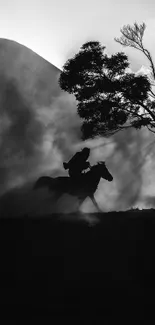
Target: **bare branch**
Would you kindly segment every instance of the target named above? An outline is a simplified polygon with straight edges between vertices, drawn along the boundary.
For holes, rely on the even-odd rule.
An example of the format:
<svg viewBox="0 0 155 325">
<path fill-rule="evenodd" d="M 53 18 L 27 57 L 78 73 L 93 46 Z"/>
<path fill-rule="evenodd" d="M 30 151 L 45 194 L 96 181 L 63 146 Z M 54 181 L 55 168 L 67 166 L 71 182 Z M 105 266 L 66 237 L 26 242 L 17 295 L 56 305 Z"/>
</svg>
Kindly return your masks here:
<svg viewBox="0 0 155 325">
<path fill-rule="evenodd" d="M 144 33 L 146 27 L 145 23 L 143 23 L 140 25 L 138 25 L 135 21 L 134 26 L 126 25 L 121 29 L 122 36 L 119 38 L 114 38 L 114 40 L 124 46 L 128 46 L 133 47 L 142 51 L 142 47 L 143 47 L 142 41 Z"/>
<path fill-rule="evenodd" d="M 114 38 L 114 40 L 124 46 L 129 46 L 141 51 L 146 56 L 150 63 L 150 67 L 152 71 L 153 77 L 155 80 L 155 68 L 152 57 L 150 53 L 143 45 L 143 38 L 146 27 L 145 23 L 143 23 L 139 25 L 135 22 L 133 26 L 128 25 L 122 26 L 124 27 L 120 30 L 122 34 L 123 35 L 119 38 Z"/>
</svg>

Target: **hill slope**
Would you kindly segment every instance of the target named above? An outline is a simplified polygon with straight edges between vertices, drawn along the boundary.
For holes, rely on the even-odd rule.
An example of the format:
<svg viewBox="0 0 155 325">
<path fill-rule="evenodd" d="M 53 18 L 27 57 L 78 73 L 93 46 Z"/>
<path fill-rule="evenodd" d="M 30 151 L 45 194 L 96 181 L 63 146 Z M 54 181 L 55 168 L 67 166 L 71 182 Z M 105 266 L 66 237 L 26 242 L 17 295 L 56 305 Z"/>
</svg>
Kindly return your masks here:
<svg viewBox="0 0 155 325">
<path fill-rule="evenodd" d="M 58 79 L 60 74 L 60 70 L 32 51 L 24 46 L 12 41 L 4 39 L 0 39 L 0 158 L 0 194 L 5 192 L 5 190 L 17 184 L 23 183 L 33 176 L 41 169 L 43 164 L 46 165 L 47 161 L 44 162 L 46 151 L 46 137 L 50 138 L 49 143 L 52 143 L 52 132 L 46 135 L 48 123 L 53 123 L 54 133 L 56 129 L 55 116 L 52 112 L 62 110 L 61 105 L 62 97 L 64 101 L 63 108 L 69 106 L 70 99 L 68 94 L 63 93 L 58 84 Z M 51 158 L 51 169 L 53 162 L 55 165 L 55 160 Z"/>
</svg>

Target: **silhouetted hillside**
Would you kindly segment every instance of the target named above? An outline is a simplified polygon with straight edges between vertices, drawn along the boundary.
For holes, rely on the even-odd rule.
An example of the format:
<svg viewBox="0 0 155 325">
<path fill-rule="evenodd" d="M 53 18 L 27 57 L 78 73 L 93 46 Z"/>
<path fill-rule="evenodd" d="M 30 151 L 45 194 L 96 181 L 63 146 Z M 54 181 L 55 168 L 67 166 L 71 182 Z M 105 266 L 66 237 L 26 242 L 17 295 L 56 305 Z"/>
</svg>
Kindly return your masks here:
<svg viewBox="0 0 155 325">
<path fill-rule="evenodd" d="M 68 109 L 71 96 L 65 94 L 59 87 L 58 80 L 60 74 L 60 70 L 37 54 L 28 48 L 13 41 L 5 39 L 0 39 L 0 127 L 1 131 L 0 154 L 0 195 L 9 189 L 17 185 L 21 185 L 35 177 L 43 170 L 49 169 L 48 157 L 46 157 L 47 150 L 45 151 L 48 137 L 51 141 L 51 157 L 49 159 L 52 170 L 56 159 L 56 149 L 52 155 L 52 146 L 53 132 L 56 134 L 54 140 L 56 144 L 56 136 L 57 132 L 61 138 L 61 129 L 63 133 L 61 125 L 61 106 L 63 101 L 63 108 Z M 56 110 L 60 117 L 59 123 L 56 122 Z M 71 119 L 70 113 L 66 113 L 67 117 Z M 68 123 L 63 122 L 63 128 Z M 63 116 L 65 119 L 65 114 L 63 111 Z"/>
<path fill-rule="evenodd" d="M 98 324 L 100 320 L 108 322 L 118 320 L 124 320 L 125 324 L 134 320 L 143 321 L 154 320 L 154 297 L 155 283 L 154 279 L 155 265 L 155 210 L 140 211 L 136 210 L 125 212 L 98 214 L 90 214 L 88 218 L 99 218 L 98 222 L 92 224 L 85 220 L 81 220 L 79 215 L 57 215 L 41 218 L 28 218 L 0 219 L 0 257 L 1 263 L 0 282 L 1 310 L 0 319 L 16 320 L 20 318 L 20 312 L 28 320 L 69 320 L 73 323 L 94 323 Z"/>
</svg>

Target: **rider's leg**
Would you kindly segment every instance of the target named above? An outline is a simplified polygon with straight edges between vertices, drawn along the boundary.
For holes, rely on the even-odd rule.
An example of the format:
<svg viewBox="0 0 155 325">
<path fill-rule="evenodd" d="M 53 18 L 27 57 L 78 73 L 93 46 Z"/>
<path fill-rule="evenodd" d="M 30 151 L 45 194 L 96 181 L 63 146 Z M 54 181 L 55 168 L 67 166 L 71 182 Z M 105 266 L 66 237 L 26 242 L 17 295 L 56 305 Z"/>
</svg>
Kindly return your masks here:
<svg viewBox="0 0 155 325">
<path fill-rule="evenodd" d="M 84 165 L 85 170 L 86 169 L 90 167 L 90 164 L 87 160 Z"/>
</svg>

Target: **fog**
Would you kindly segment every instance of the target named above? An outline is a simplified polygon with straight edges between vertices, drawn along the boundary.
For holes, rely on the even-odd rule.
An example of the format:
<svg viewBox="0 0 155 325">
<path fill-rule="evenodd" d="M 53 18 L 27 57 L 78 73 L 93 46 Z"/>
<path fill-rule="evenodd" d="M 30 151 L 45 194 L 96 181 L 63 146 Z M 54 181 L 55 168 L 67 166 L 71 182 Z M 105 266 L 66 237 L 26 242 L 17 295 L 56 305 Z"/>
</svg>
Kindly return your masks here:
<svg viewBox="0 0 155 325">
<path fill-rule="evenodd" d="M 43 175 L 48 175 L 54 177 L 68 174 L 63 168 L 63 161 L 67 161 L 75 152 L 86 145 L 91 148 L 90 163 L 94 164 L 100 160 L 104 160 L 114 179 L 110 184 L 102 179 L 95 195 L 97 202 L 104 211 L 117 210 L 125 210 L 132 207 L 154 206 L 154 186 L 155 180 L 153 175 L 154 165 L 154 135 L 145 129 L 138 131 L 132 129 L 120 132 L 109 138 L 98 138 L 81 142 L 81 121 L 77 114 L 76 107 L 76 102 L 73 96 L 64 92 L 59 88 L 58 81 L 60 73 L 58 69 L 30 50 L 16 43 L 5 40 L 0 40 L 0 154 L 0 194 L 4 195 L 0 201 L 0 213 L 16 213 L 20 215 L 27 213 L 40 214 L 56 212 L 70 212 L 76 210 L 77 200 L 68 195 L 64 195 L 56 205 L 52 198 L 52 194 L 46 190 L 32 191 L 33 185 L 37 178 Z M 91 201 L 87 199 L 81 207 L 81 211 L 86 212 L 96 211 Z"/>
</svg>

